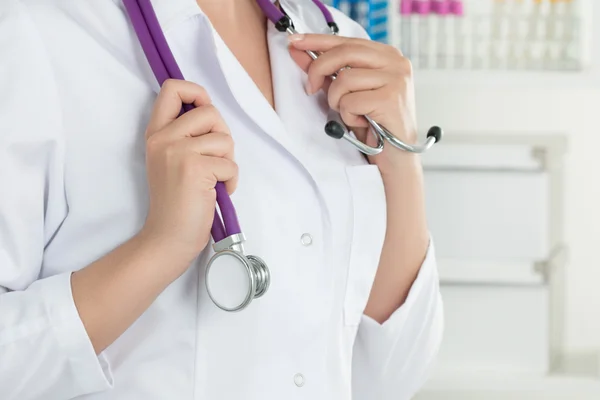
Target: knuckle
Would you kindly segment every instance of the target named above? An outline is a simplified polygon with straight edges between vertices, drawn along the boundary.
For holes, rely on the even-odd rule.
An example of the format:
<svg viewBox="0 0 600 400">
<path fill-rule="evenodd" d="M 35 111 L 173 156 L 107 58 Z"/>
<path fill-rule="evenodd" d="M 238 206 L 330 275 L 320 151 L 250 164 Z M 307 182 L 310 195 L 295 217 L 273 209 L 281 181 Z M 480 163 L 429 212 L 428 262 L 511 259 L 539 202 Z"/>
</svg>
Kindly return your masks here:
<svg viewBox="0 0 600 400">
<path fill-rule="evenodd" d="M 343 95 L 340 99 L 340 96 L 336 93 L 340 93 L 337 89 L 339 88 L 334 88 L 333 85 L 330 88 L 328 97 L 327 98 L 328 104 L 330 108 L 336 111 L 340 108 L 342 99 L 343 99 Z"/>
<path fill-rule="evenodd" d="M 387 45 L 386 47 L 394 57 L 402 59 L 404 59 L 404 55 L 400 48 L 398 48 L 393 46 Z"/>
<path fill-rule="evenodd" d="M 237 177 L 239 174 L 239 166 L 236 162 L 232 161 L 230 161 L 231 165 L 232 177 Z"/>
<path fill-rule="evenodd" d="M 206 106 L 206 110 L 209 116 L 214 120 L 221 119 L 221 116 L 219 110 L 212 104 L 210 104 Z"/>
<path fill-rule="evenodd" d="M 209 97 L 207 90 L 203 87 L 195 83 L 190 83 L 194 88 L 197 93 L 202 97 L 206 98 L 210 98 Z"/>
<path fill-rule="evenodd" d="M 177 159 L 180 155 L 180 149 L 173 143 L 169 143 L 169 144 L 165 146 L 162 150 L 162 151 L 167 159 L 170 160 Z"/>
<path fill-rule="evenodd" d="M 313 60 L 308 67 L 307 74 L 310 78 L 312 76 L 321 74 L 326 65 L 327 59 L 328 61 L 327 53 L 326 53 L 316 58 L 318 59 Z"/>
<path fill-rule="evenodd" d="M 339 111 L 342 112 L 346 112 L 348 108 L 349 103 L 348 96 L 342 96 L 339 100 Z"/>
<path fill-rule="evenodd" d="M 219 116 L 218 110 L 216 108 L 213 104 L 207 104 L 197 108 L 197 111 L 198 115 L 208 119 L 213 120 L 217 119 Z"/>
<path fill-rule="evenodd" d="M 364 51 L 369 48 L 364 44 L 361 42 L 349 42 L 340 46 L 340 51 L 347 52 L 356 52 L 356 53 L 360 52 L 364 52 Z"/>
<path fill-rule="evenodd" d="M 399 62 L 398 63 L 398 72 L 404 76 L 407 76 L 412 77 L 413 73 L 413 67 L 411 61 L 407 58 L 402 56 Z"/>
<path fill-rule="evenodd" d="M 174 91 L 177 86 L 178 86 L 178 82 L 174 79 L 167 79 L 163 84 L 161 90 L 162 91 L 166 92 L 170 92 Z"/>
<path fill-rule="evenodd" d="M 200 87 L 201 92 L 208 101 L 211 102 L 212 100 L 208 92 L 204 87 Z"/>
<path fill-rule="evenodd" d="M 235 145 L 235 143 L 233 138 L 231 135 L 224 133 L 221 134 L 222 139 L 225 145 L 228 149 L 234 149 Z"/>
<path fill-rule="evenodd" d="M 158 134 L 153 134 L 155 135 L 149 137 L 146 142 L 146 147 L 147 153 L 152 154 L 154 154 L 158 152 L 162 149 L 163 145 L 162 140 L 156 135 Z"/>
<path fill-rule="evenodd" d="M 350 78 L 351 79 L 352 72 L 353 70 L 347 67 L 344 67 L 337 71 L 337 77 L 334 82 L 334 83 L 338 83 L 340 85 L 346 85 L 346 84 Z"/>
</svg>

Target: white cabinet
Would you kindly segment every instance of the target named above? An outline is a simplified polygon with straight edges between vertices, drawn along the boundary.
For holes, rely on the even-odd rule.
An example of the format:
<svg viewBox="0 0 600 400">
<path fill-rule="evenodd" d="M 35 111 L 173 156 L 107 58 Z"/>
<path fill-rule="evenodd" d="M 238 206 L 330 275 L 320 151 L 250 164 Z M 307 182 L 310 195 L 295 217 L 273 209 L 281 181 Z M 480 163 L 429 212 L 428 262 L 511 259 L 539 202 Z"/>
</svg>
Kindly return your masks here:
<svg viewBox="0 0 600 400">
<path fill-rule="evenodd" d="M 537 171 L 504 171 L 477 169 L 468 169 L 454 170 L 428 171 L 426 178 L 427 208 L 430 221 L 430 228 L 434 235 L 442 239 L 436 241 L 439 257 L 445 259 L 474 260 L 487 261 L 525 262 L 542 260 L 548 255 L 548 211 L 547 176 L 545 172 Z"/>
<path fill-rule="evenodd" d="M 446 320 L 444 337 L 438 360 L 438 367 L 443 370 L 457 372 L 463 371 L 516 372 L 543 372 L 547 370 L 549 361 L 548 312 L 548 292 L 545 286 L 537 286 L 446 285 L 442 287 Z"/>
<path fill-rule="evenodd" d="M 548 269 L 553 252 L 560 242 L 560 193 L 557 186 L 560 171 L 551 164 L 551 155 L 559 154 L 564 143 L 560 138 L 552 137 L 461 136 L 437 147 L 424 157 L 426 197 L 429 225 L 436 245 L 446 317 L 446 331 L 440 354 L 439 368 L 447 371 L 544 372 L 550 370 L 552 335 L 551 294 Z"/>
</svg>

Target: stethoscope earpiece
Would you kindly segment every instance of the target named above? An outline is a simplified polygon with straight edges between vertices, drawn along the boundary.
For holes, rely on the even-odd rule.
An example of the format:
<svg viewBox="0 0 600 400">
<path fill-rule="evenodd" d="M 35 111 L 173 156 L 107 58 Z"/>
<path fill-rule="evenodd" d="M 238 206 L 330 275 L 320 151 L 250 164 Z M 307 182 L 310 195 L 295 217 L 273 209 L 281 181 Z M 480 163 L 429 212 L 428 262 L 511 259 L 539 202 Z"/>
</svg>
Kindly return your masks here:
<svg viewBox="0 0 600 400">
<path fill-rule="evenodd" d="M 429 129 L 429 130 L 427 134 L 427 138 L 431 138 L 430 137 L 434 138 L 436 143 L 440 142 L 442 140 L 443 136 L 443 129 L 438 126 L 434 126 Z"/>
<path fill-rule="evenodd" d="M 346 133 L 346 130 L 343 125 L 336 121 L 331 121 L 327 122 L 324 129 L 326 134 L 331 137 L 335 139 L 342 139 Z"/>
<path fill-rule="evenodd" d="M 371 125 L 371 133 L 376 136 L 378 140 L 378 147 L 372 147 L 368 146 L 349 135 L 348 129 L 338 116 L 335 116 L 326 123 L 324 130 L 327 135 L 335 139 L 345 139 L 352 143 L 357 149 L 367 155 L 378 155 L 383 149 L 384 140 L 391 144 L 396 148 L 410 152 L 417 153 L 423 153 L 430 149 L 433 144 L 441 141 L 443 137 L 443 130 L 438 126 L 434 126 L 430 128 L 427 134 L 427 141 L 421 146 L 408 145 L 398 139 L 381 126 L 368 118 Z"/>
</svg>

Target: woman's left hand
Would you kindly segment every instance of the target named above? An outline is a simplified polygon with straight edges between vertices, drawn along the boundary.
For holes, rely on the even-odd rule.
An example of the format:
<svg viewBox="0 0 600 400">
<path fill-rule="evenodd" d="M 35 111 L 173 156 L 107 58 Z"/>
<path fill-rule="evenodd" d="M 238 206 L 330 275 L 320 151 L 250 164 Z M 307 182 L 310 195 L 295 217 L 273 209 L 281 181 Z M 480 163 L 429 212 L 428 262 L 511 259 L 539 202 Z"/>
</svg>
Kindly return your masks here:
<svg viewBox="0 0 600 400">
<path fill-rule="evenodd" d="M 417 136 L 414 89 L 411 63 L 394 47 L 369 40 L 319 34 L 290 35 L 290 51 L 294 60 L 308 75 L 306 91 L 310 96 L 322 89 L 326 91 L 330 107 L 339 112 L 344 122 L 354 131 L 358 138 L 373 146 L 377 143 L 375 137 L 367 131 L 369 125 L 362 115 L 367 115 L 385 127 L 393 134 L 405 142 L 411 144 L 416 142 Z M 392 175 L 408 164 L 414 164 L 414 158 L 411 154 L 397 149 L 386 143 L 383 153 L 374 157 L 370 157 L 370 162 L 377 165 L 383 175 Z M 304 51 L 311 50 L 321 54 L 318 59 L 313 61 Z M 333 82 L 329 77 L 337 72 L 339 76 Z"/>
</svg>

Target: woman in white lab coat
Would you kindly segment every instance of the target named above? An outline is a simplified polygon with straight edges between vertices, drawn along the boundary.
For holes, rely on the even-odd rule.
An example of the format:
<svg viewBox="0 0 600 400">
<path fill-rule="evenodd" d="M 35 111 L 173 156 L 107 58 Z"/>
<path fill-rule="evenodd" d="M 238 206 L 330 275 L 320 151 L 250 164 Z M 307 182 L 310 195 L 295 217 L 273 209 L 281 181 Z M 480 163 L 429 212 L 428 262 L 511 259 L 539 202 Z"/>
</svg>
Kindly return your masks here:
<svg viewBox="0 0 600 400">
<path fill-rule="evenodd" d="M 187 81 L 170 81 L 160 90 L 153 77 L 120 0 L 2 0 L 0 7 L 0 396 L 3 400 L 54 399 L 179 399 L 215 400 L 260 399 L 363 400 L 410 399 L 426 381 L 442 336 L 442 312 L 434 254 L 426 225 L 421 166 L 417 156 L 387 146 L 384 153 L 366 160 L 355 148 L 322 133 L 330 106 L 339 112 L 364 140 L 365 121 L 357 116 L 367 114 L 407 142 L 417 141 L 410 63 L 393 48 L 366 40 L 363 29 L 334 9 L 341 37 L 316 34 L 289 38 L 273 29 L 253 0 L 152 0 L 158 17 Z M 247 240 L 246 249 L 267 261 L 273 277 L 269 291 L 240 313 L 225 313 L 210 301 L 204 283 L 204 271 L 213 251 L 209 243 L 217 180 L 226 182 Z M 311 0 L 280 1 L 300 32 L 323 33 L 324 19 Z M 324 55 L 312 63 L 302 50 L 322 51 Z M 183 102 L 199 106 L 178 118 Z M 325 77 L 347 65 L 331 86 Z"/>
</svg>

